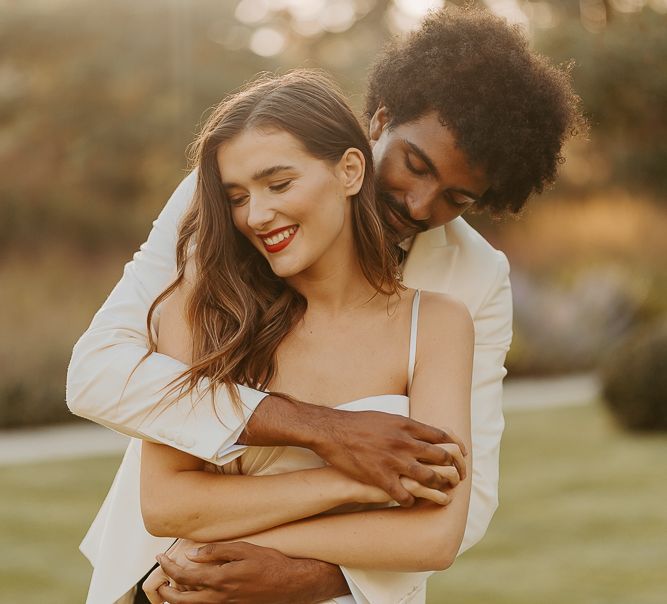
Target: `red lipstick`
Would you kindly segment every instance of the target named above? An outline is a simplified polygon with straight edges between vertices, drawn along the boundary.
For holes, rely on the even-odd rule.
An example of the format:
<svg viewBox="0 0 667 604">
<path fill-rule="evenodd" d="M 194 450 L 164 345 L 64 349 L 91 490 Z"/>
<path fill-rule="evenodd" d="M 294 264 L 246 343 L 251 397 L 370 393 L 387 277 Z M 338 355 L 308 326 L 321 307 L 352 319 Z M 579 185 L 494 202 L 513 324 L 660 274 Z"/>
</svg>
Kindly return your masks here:
<svg viewBox="0 0 667 604">
<path fill-rule="evenodd" d="M 276 253 L 281 251 L 287 247 L 294 238 L 298 230 L 298 225 L 291 225 L 287 227 L 282 227 L 265 234 L 257 235 L 262 241 L 266 250 L 270 253 Z M 275 239 L 279 234 L 283 234 L 283 238 L 276 242 Z M 274 239 L 273 243 L 268 242 L 269 239 Z"/>
</svg>

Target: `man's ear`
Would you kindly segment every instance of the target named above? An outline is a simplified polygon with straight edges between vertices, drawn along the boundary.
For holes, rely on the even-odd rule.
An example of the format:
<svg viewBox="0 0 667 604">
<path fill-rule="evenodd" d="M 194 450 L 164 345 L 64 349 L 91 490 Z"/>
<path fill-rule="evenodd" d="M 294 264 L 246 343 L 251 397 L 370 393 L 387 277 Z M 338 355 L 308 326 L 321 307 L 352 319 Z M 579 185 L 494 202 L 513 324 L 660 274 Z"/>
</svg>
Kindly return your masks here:
<svg viewBox="0 0 667 604">
<path fill-rule="evenodd" d="M 376 142 L 380 137 L 383 131 L 389 125 L 389 114 L 388 110 L 384 105 L 380 105 L 374 114 L 371 118 L 369 128 L 369 137 L 371 141 Z"/>
<path fill-rule="evenodd" d="M 365 171 L 365 158 L 362 152 L 356 148 L 348 148 L 339 161 L 336 167 L 336 173 L 343 186 L 346 197 L 356 195 L 360 190 L 363 182 Z"/>
</svg>

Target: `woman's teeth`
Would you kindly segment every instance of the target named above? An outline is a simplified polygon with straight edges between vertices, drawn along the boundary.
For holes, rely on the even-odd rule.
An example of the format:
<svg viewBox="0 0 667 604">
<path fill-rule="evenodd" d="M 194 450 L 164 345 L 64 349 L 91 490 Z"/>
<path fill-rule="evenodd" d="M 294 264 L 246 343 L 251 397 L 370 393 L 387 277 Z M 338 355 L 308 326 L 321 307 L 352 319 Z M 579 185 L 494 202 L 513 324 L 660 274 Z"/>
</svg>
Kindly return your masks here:
<svg viewBox="0 0 667 604">
<path fill-rule="evenodd" d="M 293 234 L 297 230 L 297 226 L 293 226 L 270 237 L 263 238 L 264 242 L 270 245 L 275 245 L 279 243 Z"/>
</svg>

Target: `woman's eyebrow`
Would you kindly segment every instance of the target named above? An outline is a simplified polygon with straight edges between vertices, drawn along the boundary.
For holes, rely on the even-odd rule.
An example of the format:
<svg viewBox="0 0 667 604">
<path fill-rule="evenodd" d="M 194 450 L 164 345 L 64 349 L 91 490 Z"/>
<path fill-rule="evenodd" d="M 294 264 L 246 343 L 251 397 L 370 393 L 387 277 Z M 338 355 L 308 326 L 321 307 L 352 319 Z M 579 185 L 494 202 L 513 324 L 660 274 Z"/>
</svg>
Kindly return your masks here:
<svg viewBox="0 0 667 604">
<path fill-rule="evenodd" d="M 279 172 L 292 170 L 296 169 L 292 166 L 286 165 L 276 165 L 270 167 L 264 168 L 257 171 L 252 175 L 252 181 L 259 181 L 263 179 L 271 176 Z M 223 181 L 223 188 L 229 188 L 240 187 L 239 183 L 233 182 Z"/>
<path fill-rule="evenodd" d="M 274 165 L 276 166 L 269 167 L 259 170 L 253 174 L 252 179 L 256 181 L 264 179 L 277 173 L 283 171 L 294 170 L 293 166 L 285 165 Z"/>
</svg>

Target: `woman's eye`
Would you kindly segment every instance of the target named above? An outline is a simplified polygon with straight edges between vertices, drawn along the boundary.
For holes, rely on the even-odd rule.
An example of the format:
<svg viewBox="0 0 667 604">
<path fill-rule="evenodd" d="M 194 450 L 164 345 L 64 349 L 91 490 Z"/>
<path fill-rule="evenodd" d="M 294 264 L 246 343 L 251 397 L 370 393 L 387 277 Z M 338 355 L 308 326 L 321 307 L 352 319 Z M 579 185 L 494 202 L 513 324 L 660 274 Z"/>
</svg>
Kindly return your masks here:
<svg viewBox="0 0 667 604">
<path fill-rule="evenodd" d="M 428 173 L 428 168 L 416 165 L 411 160 L 409 155 L 405 155 L 405 164 L 409 171 L 417 175 L 424 175 Z"/>
<path fill-rule="evenodd" d="M 273 184 L 269 186 L 269 189 L 274 192 L 281 192 L 287 189 L 289 185 L 293 182 L 290 178 L 289 180 L 283 181 L 282 182 Z"/>
<path fill-rule="evenodd" d="M 244 195 L 242 196 L 238 196 L 230 197 L 229 200 L 230 204 L 234 206 L 239 206 L 243 205 L 247 202 L 248 196 Z"/>
</svg>

